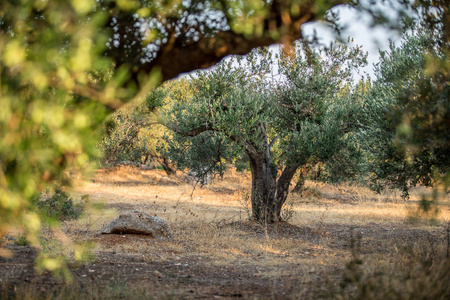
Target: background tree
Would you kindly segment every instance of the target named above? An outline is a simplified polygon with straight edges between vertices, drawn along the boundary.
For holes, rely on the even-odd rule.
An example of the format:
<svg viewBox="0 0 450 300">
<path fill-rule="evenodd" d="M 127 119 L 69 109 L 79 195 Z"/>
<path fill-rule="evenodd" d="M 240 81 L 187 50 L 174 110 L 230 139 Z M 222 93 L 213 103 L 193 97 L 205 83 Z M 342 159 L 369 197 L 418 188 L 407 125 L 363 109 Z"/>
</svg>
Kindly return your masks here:
<svg viewBox="0 0 450 300">
<path fill-rule="evenodd" d="M 443 51 L 443 30 L 430 30 L 421 26 L 414 29 L 412 33 L 405 34 L 404 42 L 398 46 L 391 44 L 390 52 L 381 52 L 381 59 L 375 70 L 377 78 L 372 89 L 373 105 L 366 106 L 373 119 L 367 140 L 373 161 L 371 169 L 373 176 L 374 187 L 379 190 L 390 185 L 402 189 L 404 198 L 408 196 L 408 187 L 420 184 L 427 186 L 436 186 L 442 183 L 450 167 L 450 105 L 449 101 L 450 91 L 448 83 L 448 52 Z"/>
<path fill-rule="evenodd" d="M 166 133 L 167 128 L 158 123 L 159 111 L 163 106 L 170 106 L 170 95 L 178 93 L 183 84 L 182 80 L 175 86 L 170 83 L 163 84 L 151 92 L 144 102 L 138 105 L 131 104 L 124 107 L 111 114 L 103 124 L 102 139 L 99 144 L 99 147 L 102 152 L 102 162 L 106 165 L 117 165 L 125 162 L 137 165 L 153 163 L 159 163 L 169 176 L 177 173 L 171 161 L 164 155 L 165 144 L 162 138 Z"/>
<path fill-rule="evenodd" d="M 354 69 L 365 63 L 365 56 L 357 49 L 350 49 L 343 45 L 336 45 L 326 51 L 319 51 L 297 44 L 289 56 L 282 55 L 278 57 L 279 69 L 283 79 L 278 82 L 271 82 L 265 75 L 269 74 L 271 65 L 271 53 L 267 50 L 255 51 L 245 59 L 239 59 L 221 64 L 214 70 L 197 74 L 190 79 L 193 91 L 192 99 L 181 101 L 175 105 L 166 125 L 176 132 L 174 142 L 168 141 L 174 151 L 178 151 L 180 145 L 187 149 L 200 143 L 205 149 L 203 155 L 210 157 L 209 162 L 215 164 L 220 163 L 224 153 L 230 153 L 223 145 L 234 145 L 246 153 L 249 159 L 252 178 L 252 216 L 256 221 L 272 223 L 281 220 L 281 209 L 288 195 L 290 182 L 298 168 L 306 164 L 310 159 L 325 160 L 330 157 L 345 145 L 347 132 L 358 125 L 357 110 L 362 102 L 352 93 L 340 93 L 342 88 L 348 88 Z M 179 156 L 171 156 L 177 162 Z M 189 150 L 184 150 L 183 153 L 190 154 Z M 190 157 L 194 164 L 198 162 Z"/>
</svg>

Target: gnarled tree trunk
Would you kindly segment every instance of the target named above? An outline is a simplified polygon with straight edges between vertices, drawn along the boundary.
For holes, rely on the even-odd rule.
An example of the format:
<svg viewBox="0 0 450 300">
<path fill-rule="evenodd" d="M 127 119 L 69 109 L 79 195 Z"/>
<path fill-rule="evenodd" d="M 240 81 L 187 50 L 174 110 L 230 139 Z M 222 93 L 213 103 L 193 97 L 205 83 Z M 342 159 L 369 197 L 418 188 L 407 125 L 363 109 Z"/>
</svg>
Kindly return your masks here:
<svg viewBox="0 0 450 300">
<path fill-rule="evenodd" d="M 281 221 L 281 211 L 282 207 L 286 201 L 289 193 L 289 187 L 292 179 L 300 165 L 301 164 L 297 162 L 286 166 L 283 171 L 277 183 L 277 189 L 275 199 L 275 212 Z"/>
<path fill-rule="evenodd" d="M 300 164 L 298 163 L 293 163 L 285 167 L 277 182 L 277 169 L 273 166 L 269 150 L 266 151 L 251 153 L 247 152 L 249 157 L 252 179 L 251 201 L 252 207 L 252 219 L 262 223 L 273 223 L 282 221 L 281 212 L 283 206 L 288 196 L 290 183 L 294 175 Z"/>
<path fill-rule="evenodd" d="M 273 174 L 271 168 L 271 159 L 263 152 L 259 152 L 255 154 L 249 154 L 250 167 L 251 171 L 252 179 L 251 202 L 252 208 L 252 218 L 256 221 L 266 223 L 272 223 L 280 220 L 274 216 L 275 211 L 273 206 L 276 192 L 276 174 Z"/>
</svg>

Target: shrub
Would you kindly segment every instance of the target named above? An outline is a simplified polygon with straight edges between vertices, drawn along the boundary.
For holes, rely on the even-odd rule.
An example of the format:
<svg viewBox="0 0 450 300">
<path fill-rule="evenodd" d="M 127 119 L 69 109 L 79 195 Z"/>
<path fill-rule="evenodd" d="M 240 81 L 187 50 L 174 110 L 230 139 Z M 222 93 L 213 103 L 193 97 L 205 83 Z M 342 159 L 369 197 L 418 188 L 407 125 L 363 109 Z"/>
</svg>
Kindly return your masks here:
<svg viewBox="0 0 450 300">
<path fill-rule="evenodd" d="M 42 193 L 39 198 L 36 202 L 36 206 L 41 213 L 46 216 L 52 219 L 56 219 L 61 221 L 71 219 L 76 219 L 83 213 L 86 200 L 88 196 L 86 195 L 82 196 L 82 201 L 79 203 L 74 203 L 73 199 L 59 186 L 56 186 L 53 192 L 48 190 Z"/>
</svg>

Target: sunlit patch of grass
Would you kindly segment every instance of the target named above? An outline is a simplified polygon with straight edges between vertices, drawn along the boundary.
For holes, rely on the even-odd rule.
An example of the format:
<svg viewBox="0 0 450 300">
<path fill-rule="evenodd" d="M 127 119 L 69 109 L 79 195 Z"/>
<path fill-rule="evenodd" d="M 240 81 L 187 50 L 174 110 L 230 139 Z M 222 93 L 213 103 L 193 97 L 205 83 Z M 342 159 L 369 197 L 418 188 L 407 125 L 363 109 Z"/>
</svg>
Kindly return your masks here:
<svg viewBox="0 0 450 300">
<path fill-rule="evenodd" d="M 416 230 L 422 234 L 431 232 L 435 235 L 440 230 L 442 223 L 450 221 L 450 210 L 448 206 L 441 206 L 437 224 L 421 223 L 406 223 L 409 208 L 417 204 L 421 192 L 430 192 L 426 189 L 413 190 L 411 201 L 404 201 L 395 192 L 387 191 L 380 195 L 375 194 L 366 188 L 349 184 L 329 185 L 307 181 L 306 186 L 319 192 L 315 197 L 302 197 L 296 194 L 289 195 L 288 199 L 293 213 L 289 223 L 282 226 L 279 235 L 275 225 L 264 226 L 249 221 L 249 192 L 251 183 L 249 176 L 231 172 L 225 174 L 224 179 L 217 179 L 210 185 L 193 189 L 193 185 L 180 180 L 181 184 L 174 186 L 164 186 L 156 184 L 154 179 L 165 174 L 158 170 L 143 171 L 136 168 L 124 167 L 117 170 L 99 172 L 91 181 L 76 187 L 75 194 L 89 194 L 90 201 L 86 207 L 86 213 L 78 219 L 63 222 L 60 229 L 64 234 L 55 240 L 64 240 L 64 235 L 74 241 L 91 242 L 92 253 L 105 255 L 133 256 L 146 263 L 190 264 L 194 261 L 199 265 L 226 270 L 231 266 L 250 273 L 252 278 L 259 278 L 275 287 L 281 280 L 286 287 L 290 285 L 296 292 L 291 298 L 301 295 L 307 298 L 316 298 L 329 288 L 323 283 L 328 280 L 337 291 L 345 265 L 351 260 L 351 227 L 362 234 L 362 256 L 367 281 L 379 266 L 387 270 L 405 262 L 410 252 L 400 250 L 402 243 L 408 241 L 421 245 L 429 243 L 426 238 L 419 241 L 414 235 Z M 137 209 L 165 218 L 173 235 L 173 239 L 151 239 L 138 236 L 98 235 L 97 231 L 123 211 Z M 144 296 L 148 294 L 147 290 L 141 291 L 137 286 L 136 295 Z M 133 295 L 132 291 L 121 294 L 117 291 L 111 291 L 112 295 Z M 63 245 L 49 245 L 59 251 L 65 251 Z M 274 292 L 271 298 L 276 298 L 278 294 Z M 101 287 L 92 287 L 92 292 Z"/>
</svg>

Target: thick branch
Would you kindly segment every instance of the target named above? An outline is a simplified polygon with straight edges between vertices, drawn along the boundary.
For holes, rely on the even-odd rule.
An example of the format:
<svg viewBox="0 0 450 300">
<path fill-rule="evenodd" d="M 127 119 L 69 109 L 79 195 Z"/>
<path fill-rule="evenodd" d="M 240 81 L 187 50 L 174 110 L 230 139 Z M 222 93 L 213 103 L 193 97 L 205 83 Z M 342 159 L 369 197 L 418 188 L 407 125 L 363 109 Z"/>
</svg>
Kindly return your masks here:
<svg viewBox="0 0 450 300">
<path fill-rule="evenodd" d="M 237 143 L 246 149 L 246 151 L 247 151 L 252 154 L 256 154 L 257 152 L 256 148 L 251 144 L 247 141 L 242 138 L 242 137 L 234 135 L 230 135 L 232 136 L 229 136 L 231 140 Z"/>
<path fill-rule="evenodd" d="M 174 123 L 169 122 L 164 124 L 163 125 L 175 132 L 185 137 L 193 137 L 198 135 L 206 131 L 217 131 L 210 124 L 204 125 L 199 126 L 199 127 L 184 131 L 176 124 Z"/>
<path fill-rule="evenodd" d="M 285 0 L 274 0 L 269 10 L 269 14 L 263 22 L 264 25 L 262 34 L 254 34 L 250 36 L 237 33 L 231 30 L 219 31 L 212 36 L 202 36 L 195 42 L 188 44 L 179 37 L 175 38 L 171 37 L 170 42 L 162 45 L 154 60 L 138 67 L 133 68 L 133 76 L 136 80 L 140 73 L 149 73 L 153 68 L 158 67 L 162 73 L 162 80 L 165 81 L 176 77 L 181 73 L 203 68 L 209 67 L 217 63 L 225 57 L 231 54 L 243 55 L 248 53 L 254 48 L 263 46 L 267 46 L 278 43 L 282 43 L 289 46 L 295 40 L 302 38 L 302 33 L 301 28 L 302 24 L 315 20 L 322 17 L 315 14 L 315 5 L 312 3 L 307 3 L 300 8 L 300 13 L 297 15 L 288 14 L 291 1 Z M 332 5 L 336 5 L 348 2 L 345 0 L 337 0 Z"/>
<path fill-rule="evenodd" d="M 67 88 L 63 85 L 61 81 L 56 79 L 52 79 L 50 83 L 55 88 L 67 89 L 69 91 L 73 93 L 90 99 L 98 102 L 104 105 L 108 108 L 112 110 L 116 110 L 122 107 L 125 103 L 119 99 L 108 97 L 106 93 L 93 87 L 88 84 L 86 85 L 82 85 L 77 83 L 71 88 Z"/>
</svg>

